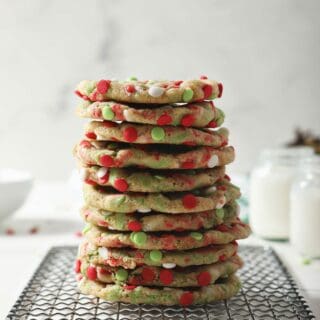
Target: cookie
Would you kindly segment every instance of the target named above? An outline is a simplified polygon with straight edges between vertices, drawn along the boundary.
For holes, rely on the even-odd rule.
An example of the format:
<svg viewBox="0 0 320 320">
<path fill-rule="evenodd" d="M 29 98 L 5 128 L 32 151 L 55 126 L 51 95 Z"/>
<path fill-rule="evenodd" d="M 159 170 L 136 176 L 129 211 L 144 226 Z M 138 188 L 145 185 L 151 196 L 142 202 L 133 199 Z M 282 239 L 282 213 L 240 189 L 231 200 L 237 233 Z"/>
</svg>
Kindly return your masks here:
<svg viewBox="0 0 320 320">
<path fill-rule="evenodd" d="M 182 268 L 175 267 L 177 268 L 168 269 L 161 267 L 157 267 L 145 266 L 130 270 L 117 267 L 112 267 L 100 265 L 93 265 L 85 260 L 76 260 L 77 271 L 91 280 L 98 281 L 104 283 L 110 283 L 125 284 L 133 286 L 143 285 L 144 286 L 157 286 L 161 287 L 165 286 L 174 287 L 200 287 L 215 283 L 219 278 L 228 276 L 234 273 L 240 268 L 242 267 L 243 263 L 240 257 L 237 255 L 223 262 L 218 262 L 213 264 L 194 267 Z"/>
<path fill-rule="evenodd" d="M 161 231 L 177 231 L 205 229 L 209 229 L 221 224 L 230 222 L 232 220 L 237 216 L 239 208 L 236 202 L 231 202 L 222 208 L 209 211 L 192 213 L 181 214 L 177 215 L 156 213 L 157 212 L 141 213 L 114 213 L 92 207 L 83 207 L 81 210 L 81 215 L 85 221 L 91 224 L 109 229 L 109 230 L 126 231 L 144 231 L 148 232 Z"/>
<path fill-rule="evenodd" d="M 201 146 L 209 146 L 219 148 L 227 145 L 229 133 L 226 128 L 221 128 L 217 130 L 180 127 L 168 126 L 156 126 L 145 124 L 132 124 L 124 122 L 119 124 L 115 122 L 107 121 L 90 121 L 86 127 L 85 132 L 86 138 L 90 140 L 124 142 L 138 144 L 169 144 L 178 145 Z"/>
<path fill-rule="evenodd" d="M 201 128 L 205 127 L 214 128 L 221 126 L 224 121 L 225 116 L 222 110 L 214 106 L 212 101 L 187 104 L 166 105 L 154 106 L 156 105 L 122 104 L 114 101 L 104 102 L 96 102 L 82 101 L 76 110 L 77 115 L 84 118 L 89 118 L 99 120 L 120 121 L 124 121 L 132 123 L 148 124 L 161 126 L 166 125 L 170 125 L 188 127 L 197 127 Z"/>
<path fill-rule="evenodd" d="M 181 103 L 186 102 L 197 102 L 205 100 L 211 100 L 222 96 L 223 87 L 222 84 L 212 80 L 202 79 L 198 80 L 174 81 L 141 81 L 135 80 L 122 81 L 102 79 L 98 81 L 88 80 L 81 81 L 78 85 L 75 92 L 76 94 L 85 100 L 94 101 L 112 101 L 136 103 L 151 104 Z"/>
<path fill-rule="evenodd" d="M 113 212 L 121 212 L 128 213 L 136 211 L 143 212 L 154 211 L 174 214 L 196 212 L 212 210 L 218 208 L 222 208 L 227 202 L 239 198 L 241 194 L 239 188 L 224 180 L 220 180 L 213 186 L 208 188 L 198 189 L 191 192 L 165 193 L 121 193 L 109 187 L 97 187 L 85 184 L 83 188 L 84 199 L 86 205 Z"/>
<path fill-rule="evenodd" d="M 199 288 L 186 289 L 170 288 L 153 288 L 141 286 L 133 286 L 114 284 L 111 285 L 89 280 L 84 276 L 79 282 L 79 289 L 81 293 L 94 296 L 112 302 L 121 302 L 137 304 L 151 304 L 171 306 L 172 305 L 177 305 L 186 306 L 196 304 L 205 304 L 220 300 L 228 299 L 237 294 L 241 286 L 239 278 L 234 275 L 230 275 L 229 277 L 220 279 L 214 284 Z"/>
<path fill-rule="evenodd" d="M 92 142 L 84 140 L 75 146 L 74 153 L 77 158 L 85 165 L 97 165 L 107 167 L 128 167 L 132 166 L 145 167 L 153 169 L 188 169 L 211 168 L 218 166 L 223 166 L 232 162 L 235 156 L 234 148 L 230 146 L 218 149 L 211 147 L 194 147 L 184 146 L 162 145 L 132 145 L 124 143 L 112 143 L 97 141 Z"/>
<path fill-rule="evenodd" d="M 124 192 L 128 191 L 133 192 L 161 192 L 188 191 L 212 185 L 220 179 L 224 177 L 225 173 L 225 167 L 217 167 L 212 169 L 188 170 L 147 170 L 132 168 L 110 168 L 95 166 L 81 168 L 81 176 L 85 183 L 93 185 L 110 186 L 119 191 Z"/>
<path fill-rule="evenodd" d="M 89 242 L 97 246 L 112 248 L 119 248 L 126 247 L 149 250 L 186 250 L 220 244 L 226 244 L 236 240 L 247 238 L 250 234 L 250 227 L 238 220 L 236 220 L 228 224 L 222 224 L 213 229 L 208 229 L 204 230 L 179 232 L 175 233 L 170 232 L 154 233 L 146 233 L 142 231 L 126 232 L 111 231 L 92 225 L 87 225 L 84 230 L 85 230 L 84 235 Z"/>
<path fill-rule="evenodd" d="M 162 267 L 166 266 L 181 267 L 195 266 L 211 264 L 218 262 L 225 261 L 236 254 L 238 246 L 236 242 L 234 242 L 224 245 L 218 245 L 183 251 L 151 251 L 138 249 L 122 248 L 121 249 L 115 248 L 98 247 L 86 241 L 79 246 L 78 260 L 87 260 L 90 264 L 99 265 L 104 265 L 114 267 L 122 267 L 126 269 L 134 269 L 139 266 L 145 265 Z"/>
</svg>

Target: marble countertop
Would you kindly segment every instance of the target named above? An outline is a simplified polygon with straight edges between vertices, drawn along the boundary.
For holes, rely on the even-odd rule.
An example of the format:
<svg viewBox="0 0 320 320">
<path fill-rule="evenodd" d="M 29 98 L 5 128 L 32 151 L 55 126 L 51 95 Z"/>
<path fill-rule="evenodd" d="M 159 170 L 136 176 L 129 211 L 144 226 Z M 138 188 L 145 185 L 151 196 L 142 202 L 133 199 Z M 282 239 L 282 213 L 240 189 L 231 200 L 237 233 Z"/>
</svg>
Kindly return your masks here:
<svg viewBox="0 0 320 320">
<path fill-rule="evenodd" d="M 0 254 L 1 258 L 0 287 L 0 320 L 5 317 L 44 256 L 51 246 L 62 245 L 78 245 L 81 240 L 78 232 L 84 227 L 77 211 L 81 204 L 79 193 L 65 183 L 36 183 L 26 203 L 13 217 L 0 227 Z M 288 243 L 267 242 L 252 236 L 240 243 L 242 244 L 270 245 L 274 248 L 296 281 L 303 295 L 306 299 L 315 315 L 320 318 L 320 261 L 314 261 L 310 264 L 306 265 L 302 263 L 302 259 Z"/>
</svg>

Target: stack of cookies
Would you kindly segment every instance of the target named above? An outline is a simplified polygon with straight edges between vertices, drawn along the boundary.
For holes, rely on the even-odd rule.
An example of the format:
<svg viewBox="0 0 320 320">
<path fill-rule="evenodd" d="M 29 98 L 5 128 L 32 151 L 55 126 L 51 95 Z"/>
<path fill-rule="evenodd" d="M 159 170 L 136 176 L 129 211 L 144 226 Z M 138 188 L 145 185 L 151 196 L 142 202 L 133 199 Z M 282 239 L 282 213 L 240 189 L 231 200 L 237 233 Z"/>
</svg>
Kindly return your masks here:
<svg viewBox="0 0 320 320">
<path fill-rule="evenodd" d="M 225 166 L 234 160 L 234 148 L 228 145 L 228 129 L 220 127 L 224 120 L 224 113 L 213 105 L 212 99 L 221 97 L 223 85 L 202 76 L 199 80 L 179 81 L 139 81 L 133 77 L 126 81 L 105 80 L 95 81 L 82 81 L 75 92 L 84 100 L 77 109 L 78 116 L 91 119 L 85 130 L 85 139 L 76 145 L 74 153 L 80 165 L 84 184 L 84 196 L 85 204 L 80 213 L 87 224 L 83 231 L 85 239 L 80 246 L 76 266 L 80 291 L 106 300 L 138 304 L 181 305 L 201 304 L 232 297 L 239 291 L 240 283 L 235 273 L 243 264 L 237 253 L 237 240 L 248 237 L 251 229 L 239 220 L 236 200 L 240 195 L 239 188 L 231 183 L 229 176 L 225 174 Z"/>
</svg>

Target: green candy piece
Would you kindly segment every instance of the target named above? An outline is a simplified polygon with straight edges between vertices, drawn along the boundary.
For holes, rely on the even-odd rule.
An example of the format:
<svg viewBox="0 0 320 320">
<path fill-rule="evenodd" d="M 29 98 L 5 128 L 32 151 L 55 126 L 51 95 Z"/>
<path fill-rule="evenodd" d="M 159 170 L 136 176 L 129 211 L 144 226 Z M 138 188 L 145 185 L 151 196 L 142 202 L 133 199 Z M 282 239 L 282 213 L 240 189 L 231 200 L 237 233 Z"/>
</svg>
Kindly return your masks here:
<svg viewBox="0 0 320 320">
<path fill-rule="evenodd" d="M 188 102 L 193 98 L 193 94 L 194 94 L 192 89 L 188 88 L 189 89 L 185 89 L 183 93 L 183 97 L 182 97 L 184 102 Z"/>
<path fill-rule="evenodd" d="M 88 224 L 83 228 L 82 233 L 82 234 L 86 234 L 91 228 L 91 226 L 92 225 Z"/>
<path fill-rule="evenodd" d="M 145 244 L 146 240 L 147 242 L 147 237 L 146 233 L 142 232 L 136 232 L 132 235 L 132 239 L 131 239 L 134 243 L 139 246 Z M 129 237 L 131 238 L 131 236 Z"/>
<path fill-rule="evenodd" d="M 115 115 L 111 108 L 109 107 L 111 106 L 106 105 L 108 106 L 105 106 L 102 110 L 102 114 L 104 119 L 108 120 L 112 120 L 113 119 Z"/>
<path fill-rule="evenodd" d="M 191 237 L 197 240 L 202 240 L 203 236 L 201 233 L 197 232 L 191 232 L 190 235 Z"/>
<path fill-rule="evenodd" d="M 138 80 L 137 77 L 133 76 L 131 76 L 126 80 L 131 81 L 137 81 Z"/>
<path fill-rule="evenodd" d="M 156 127 L 152 129 L 151 134 L 153 140 L 158 141 L 163 140 L 165 136 L 165 132 L 163 128 L 159 127 Z"/>
<path fill-rule="evenodd" d="M 222 208 L 218 209 L 216 209 L 216 215 L 219 219 L 223 219 L 224 217 L 224 209 Z"/>
<path fill-rule="evenodd" d="M 128 274 L 127 270 L 123 269 L 118 269 L 115 275 L 115 276 L 118 281 L 124 281 L 128 278 Z"/>
<path fill-rule="evenodd" d="M 157 250 L 154 250 L 150 251 L 150 258 L 153 262 L 157 262 L 161 261 L 162 257 L 163 256 L 161 251 Z"/>
</svg>

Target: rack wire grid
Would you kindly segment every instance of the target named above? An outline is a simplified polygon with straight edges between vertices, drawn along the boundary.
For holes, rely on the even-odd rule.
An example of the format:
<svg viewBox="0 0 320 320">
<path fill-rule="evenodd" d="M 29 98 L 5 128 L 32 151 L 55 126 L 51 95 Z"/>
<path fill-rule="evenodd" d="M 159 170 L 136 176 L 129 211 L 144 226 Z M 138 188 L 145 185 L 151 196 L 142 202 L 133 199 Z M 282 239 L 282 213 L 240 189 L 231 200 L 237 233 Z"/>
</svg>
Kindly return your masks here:
<svg viewBox="0 0 320 320">
<path fill-rule="evenodd" d="M 312 312 L 299 292 L 297 287 L 289 273 L 276 254 L 272 249 L 258 246 L 239 246 L 239 253 L 245 261 L 245 266 L 239 273 L 243 285 L 241 291 L 232 299 L 205 305 L 192 306 L 184 308 L 179 306 L 169 307 L 161 307 L 154 305 L 137 305 L 121 303 L 112 303 L 96 298 L 83 295 L 78 292 L 73 268 L 77 251 L 77 247 L 68 247 L 55 247 L 50 250 L 40 265 L 8 315 L 6 319 L 17 319 L 21 320 L 28 319 L 71 319 L 76 320 L 111 319 L 119 320 L 134 319 L 172 319 L 176 320 L 183 319 L 233 319 L 237 320 L 260 319 L 314 319 Z"/>
</svg>

